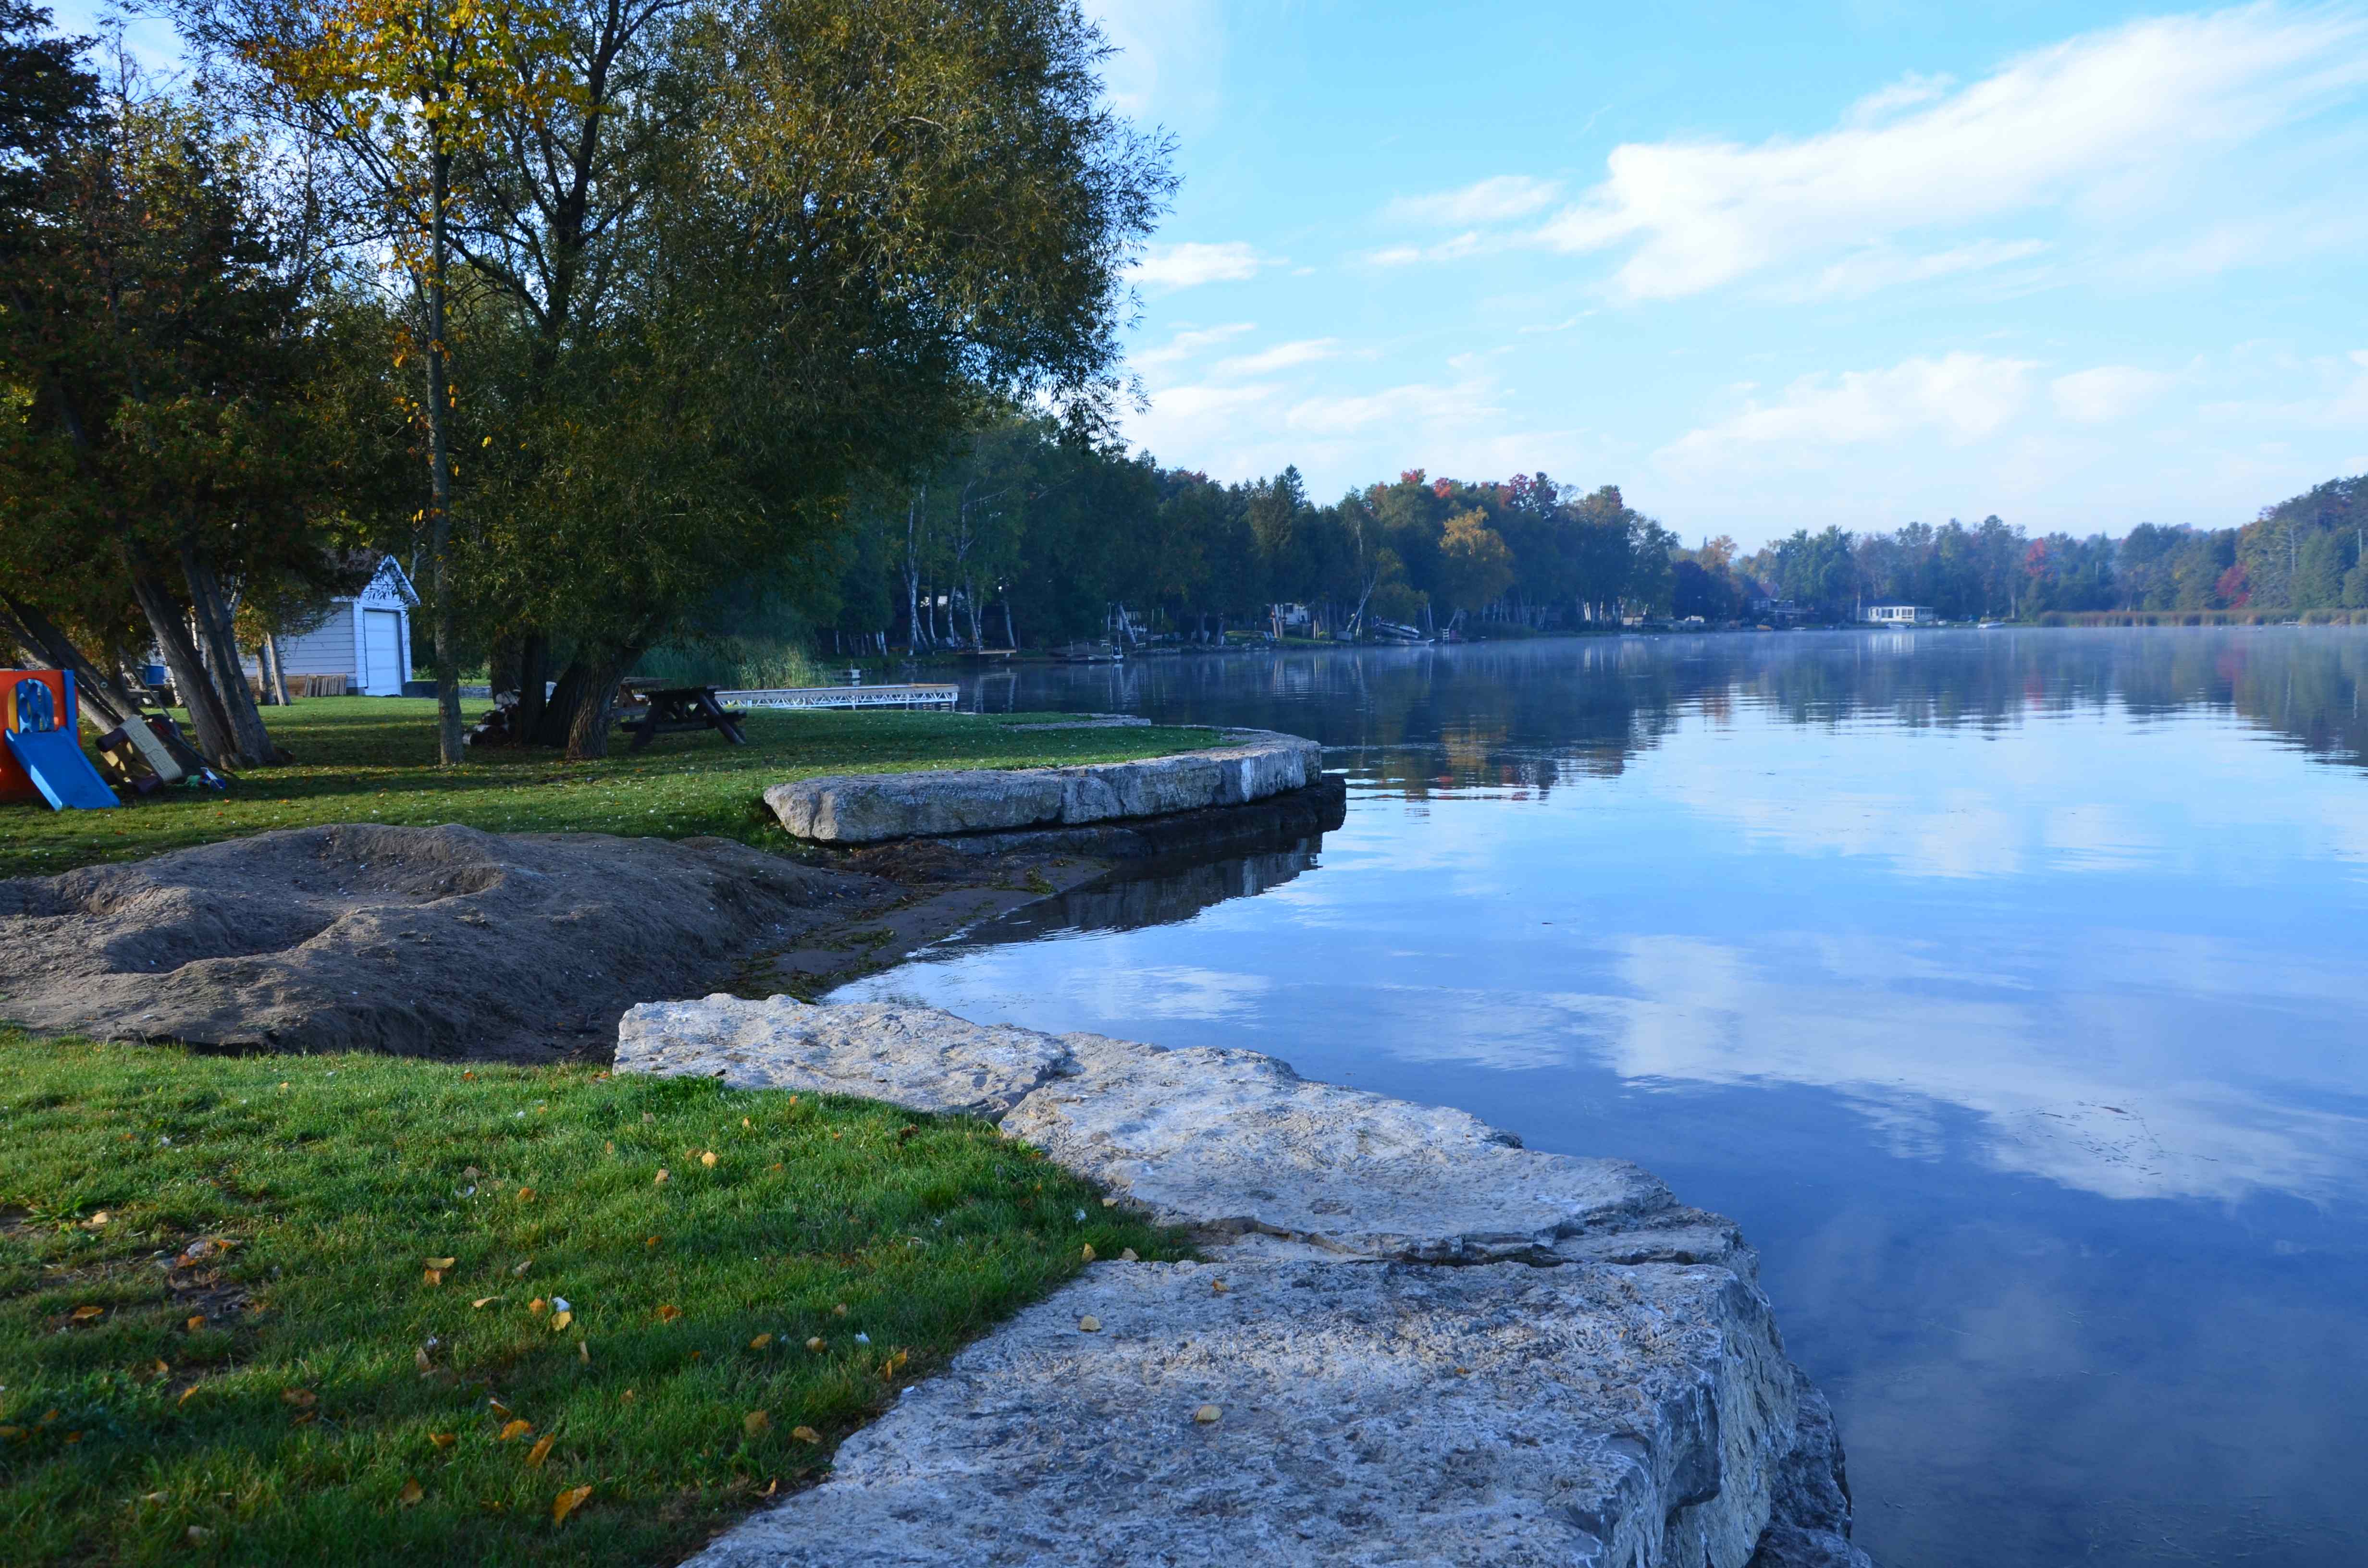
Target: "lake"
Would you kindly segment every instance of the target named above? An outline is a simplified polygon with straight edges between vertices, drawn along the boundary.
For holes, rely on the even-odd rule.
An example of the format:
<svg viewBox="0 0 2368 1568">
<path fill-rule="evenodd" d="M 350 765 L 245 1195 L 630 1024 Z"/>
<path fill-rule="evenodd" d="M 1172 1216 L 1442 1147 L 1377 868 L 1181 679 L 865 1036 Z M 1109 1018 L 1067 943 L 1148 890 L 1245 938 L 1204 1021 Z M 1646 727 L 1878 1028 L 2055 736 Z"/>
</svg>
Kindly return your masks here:
<svg viewBox="0 0 2368 1568">
<path fill-rule="evenodd" d="M 1310 1076 L 1467 1109 L 1546 1150 L 1634 1159 L 1745 1228 L 1794 1357 L 1833 1398 L 1846 1440 L 1861 1543 L 1889 1566 L 2368 1562 L 2368 631 L 2342 628 L 1677 635 L 1153 660 L 1010 671 L 970 681 L 973 703 L 1278 728 L 1318 738 L 1351 788 L 1346 824 L 1315 844 L 1084 891 L 972 931 L 837 996 L 920 1000 L 977 1019 L 1275 1052 Z"/>
</svg>

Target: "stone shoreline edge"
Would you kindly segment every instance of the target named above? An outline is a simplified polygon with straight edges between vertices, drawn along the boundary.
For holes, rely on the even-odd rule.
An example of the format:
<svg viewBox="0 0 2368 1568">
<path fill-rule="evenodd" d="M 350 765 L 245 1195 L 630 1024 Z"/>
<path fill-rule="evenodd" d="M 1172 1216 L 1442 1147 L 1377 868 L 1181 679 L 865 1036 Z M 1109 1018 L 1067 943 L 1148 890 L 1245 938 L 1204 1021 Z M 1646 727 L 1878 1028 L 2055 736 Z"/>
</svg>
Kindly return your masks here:
<svg viewBox="0 0 2368 1568">
<path fill-rule="evenodd" d="M 851 846 L 903 839 L 1060 828 L 1242 805 L 1306 788 L 1321 778 L 1321 747 L 1312 740 L 1267 731 L 1228 730 L 1223 745 L 1126 762 L 1017 769 L 964 769 L 828 776 L 774 785 L 765 791 L 765 802 L 790 835 L 809 843 Z"/>
<path fill-rule="evenodd" d="M 615 1070 L 882 1100 L 919 1112 L 982 1116 L 1151 1219 L 1189 1232 L 1203 1262 L 1107 1262 L 995 1329 L 839 1448 L 827 1480 L 725 1531 L 690 1561 L 700 1568 L 964 1563 L 1579 1563 L 1600 1568 L 1873 1568 L 1849 1540 L 1851 1511 L 1829 1408 L 1785 1354 L 1750 1251 L 1729 1220 L 1681 1205 L 1659 1180 L 1629 1163 L 1542 1153 L 1465 1114 L 1303 1079 L 1279 1059 L 1238 1049 L 1165 1049 L 1087 1034 L 1054 1036 L 896 1004 L 822 1006 L 717 996 L 635 1006 L 620 1023 Z"/>
</svg>

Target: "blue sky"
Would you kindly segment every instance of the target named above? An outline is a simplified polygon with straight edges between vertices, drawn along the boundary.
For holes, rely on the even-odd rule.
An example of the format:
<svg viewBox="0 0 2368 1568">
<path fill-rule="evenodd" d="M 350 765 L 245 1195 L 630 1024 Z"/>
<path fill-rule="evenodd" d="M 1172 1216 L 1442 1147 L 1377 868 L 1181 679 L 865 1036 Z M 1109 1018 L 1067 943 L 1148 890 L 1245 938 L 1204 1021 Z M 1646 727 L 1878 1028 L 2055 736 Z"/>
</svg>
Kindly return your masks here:
<svg viewBox="0 0 2368 1568">
<path fill-rule="evenodd" d="M 1110 88 L 1121 108 L 1176 134 L 1184 188 L 1137 277 L 1144 309 L 1130 344 L 1150 403 L 1128 432 L 1164 461 L 1240 480 L 1297 463 L 1320 498 L 1410 467 L 1475 480 L 1543 470 L 1565 482 L 1613 484 L 1689 540 L 1726 532 L 1748 547 L 1799 526 L 1872 528 L 1997 513 L 2032 530 L 2122 531 L 2141 520 L 2224 526 L 2323 479 L 2368 470 L 2368 12 L 2286 6 L 2176 12 L 2061 6 L 1456 6 L 1304 0 L 1089 0 L 1115 45 Z"/>
<path fill-rule="evenodd" d="M 1297 463 L 1319 499 L 1412 467 L 1477 481 L 1539 470 L 1588 486 L 1610 483 L 1689 540 L 1727 532 L 1748 548 L 1800 526 L 1864 529 L 1997 513 L 2032 530 L 2123 531 L 2140 520 L 2223 527 L 2319 481 L 2368 467 L 2368 8 L 2278 6 L 2198 12 L 2032 5 L 1463 6 L 1365 0 L 1085 0 L 1117 47 L 1109 85 L 1120 108 L 1176 135 L 1183 190 L 1136 278 L 1144 305 L 1131 356 L 1150 403 L 1127 433 L 1166 463 L 1247 480 Z M 97 0 L 55 0 L 60 24 L 88 31 Z M 170 33 L 145 22 L 134 39 L 169 59 Z"/>
</svg>

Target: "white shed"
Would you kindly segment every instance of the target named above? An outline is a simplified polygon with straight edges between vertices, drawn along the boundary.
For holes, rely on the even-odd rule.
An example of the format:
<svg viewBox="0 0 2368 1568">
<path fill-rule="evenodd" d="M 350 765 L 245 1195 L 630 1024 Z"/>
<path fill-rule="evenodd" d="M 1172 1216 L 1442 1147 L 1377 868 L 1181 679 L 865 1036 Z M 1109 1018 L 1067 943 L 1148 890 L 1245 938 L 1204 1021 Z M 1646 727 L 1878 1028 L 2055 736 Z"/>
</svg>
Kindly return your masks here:
<svg viewBox="0 0 2368 1568">
<path fill-rule="evenodd" d="M 418 595 L 393 555 L 385 557 L 368 584 L 356 597 L 333 599 L 327 618 L 312 631 L 279 639 L 279 647 L 286 676 L 345 675 L 350 691 L 360 695 L 399 696 L 411 675 L 409 611 L 419 604 Z"/>
</svg>

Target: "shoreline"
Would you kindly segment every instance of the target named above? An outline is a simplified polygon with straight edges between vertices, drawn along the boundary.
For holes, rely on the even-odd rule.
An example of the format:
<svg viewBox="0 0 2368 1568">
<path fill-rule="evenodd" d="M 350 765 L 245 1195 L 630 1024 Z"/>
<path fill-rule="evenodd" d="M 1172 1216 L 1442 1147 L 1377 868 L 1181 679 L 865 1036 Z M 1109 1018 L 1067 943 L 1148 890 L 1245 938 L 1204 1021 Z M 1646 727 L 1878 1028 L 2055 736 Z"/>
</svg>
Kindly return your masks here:
<svg viewBox="0 0 2368 1568">
<path fill-rule="evenodd" d="M 1629 1163 L 1537 1153 L 1465 1114 L 1304 1080 L 1274 1057 L 977 1025 L 933 1008 L 714 997 L 634 1008 L 620 1025 L 617 1072 L 717 1079 L 735 1089 L 850 1096 L 926 1113 L 979 1116 L 1111 1194 L 1104 1203 L 1184 1232 L 1202 1253 L 1197 1263 L 1096 1259 L 1085 1276 L 995 1328 L 842 1446 L 829 1478 L 725 1531 L 691 1562 L 702 1568 L 962 1562 L 1052 1563 L 1399 1561 L 1417 1538 L 1429 1562 L 1713 1563 L 1714 1568 L 1872 1568 L 1849 1540 L 1851 1506 L 1829 1408 L 1785 1354 L 1750 1251 L 1730 1221 L 1681 1205 L 1662 1183 Z"/>
</svg>

